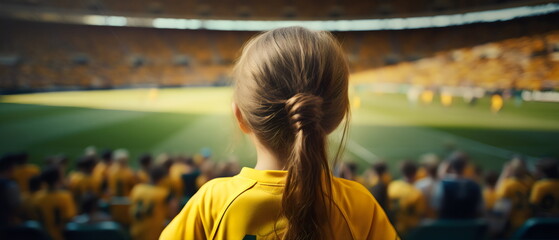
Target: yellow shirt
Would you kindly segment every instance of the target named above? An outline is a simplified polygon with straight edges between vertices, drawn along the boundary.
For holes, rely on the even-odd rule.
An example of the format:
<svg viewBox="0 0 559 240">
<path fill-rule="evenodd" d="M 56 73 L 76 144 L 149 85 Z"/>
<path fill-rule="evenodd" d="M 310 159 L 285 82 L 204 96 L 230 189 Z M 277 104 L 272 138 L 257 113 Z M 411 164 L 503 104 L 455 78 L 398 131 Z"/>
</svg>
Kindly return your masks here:
<svg viewBox="0 0 559 240">
<path fill-rule="evenodd" d="M 131 229 L 131 234 L 134 240 L 157 240 L 165 226 L 168 210 L 167 202 L 169 198 L 169 192 L 167 189 L 147 184 L 139 184 L 132 189 L 131 196 L 131 206 L 130 211 L 132 220 Z"/>
<path fill-rule="evenodd" d="M 58 240 L 63 239 L 63 229 L 65 225 L 70 219 L 76 215 L 76 207 L 74 201 L 70 192 L 63 190 L 40 190 L 34 198 L 33 206 L 34 205 L 36 215 L 38 219 L 43 225 L 46 230 L 53 239 Z"/>
<path fill-rule="evenodd" d="M 128 167 L 117 164 L 113 164 L 108 171 L 108 186 L 111 196 L 115 197 L 128 197 L 132 189 L 137 182 L 136 177 L 133 171 Z"/>
<path fill-rule="evenodd" d="M 149 183 L 150 181 L 150 177 L 147 171 L 143 169 L 142 169 L 137 172 L 138 180 L 139 183 Z"/>
<path fill-rule="evenodd" d="M 111 196 L 107 196 L 106 187 L 108 186 L 102 186 L 107 183 L 109 165 L 104 162 L 100 162 L 98 163 L 97 163 L 93 170 L 92 175 L 96 182 L 99 186 L 97 188 L 101 193 L 102 197 L 107 200 Z"/>
<path fill-rule="evenodd" d="M 24 193 L 28 192 L 29 188 L 29 181 L 31 178 L 40 174 L 40 170 L 39 167 L 33 164 L 25 164 L 20 166 L 16 166 L 13 171 L 13 178 L 16 183 L 17 183 L 20 190 L 20 192 Z"/>
<path fill-rule="evenodd" d="M 427 206 L 426 201 L 421 191 L 414 187 L 414 185 L 402 180 L 392 181 L 388 187 L 388 196 L 390 204 L 389 207 L 395 222 L 396 229 L 401 233 L 405 233 L 412 228 L 417 226 L 426 212 Z"/>
<path fill-rule="evenodd" d="M 497 192 L 497 199 L 501 199 L 505 198 L 510 200 L 512 203 L 512 207 L 509 220 L 512 228 L 515 229 L 521 226 L 531 215 L 529 203 L 528 201 L 529 199 L 530 188 L 523 183 L 522 181 L 515 178 L 509 178 L 504 180 L 502 184 L 498 187 Z"/>
<path fill-rule="evenodd" d="M 487 210 L 492 210 L 497 199 L 497 194 L 495 190 L 496 189 L 494 189 L 487 187 L 483 189 L 483 197 L 486 211 Z"/>
<path fill-rule="evenodd" d="M 93 194 L 99 197 L 100 195 L 100 185 L 97 181 L 97 179 L 90 175 L 87 175 L 81 172 L 74 172 L 70 174 L 68 187 L 76 199 L 80 199 L 82 197 L 87 193 Z"/>
<path fill-rule="evenodd" d="M 530 203 L 536 207 L 540 211 L 546 214 L 558 216 L 559 214 L 559 179 L 544 179 L 536 182 L 533 186 L 532 191 L 530 197 Z"/>
<path fill-rule="evenodd" d="M 274 225 L 279 236 L 284 232 L 286 218 L 279 218 L 282 196 L 285 187 L 286 171 L 272 171 L 243 168 L 239 175 L 229 178 L 218 178 L 207 183 L 194 195 L 183 209 L 164 230 L 159 239 L 244 239 L 275 239 Z M 399 239 L 395 231 L 384 212 L 368 190 L 358 183 L 338 178 L 332 178 L 332 191 L 334 208 L 331 212 L 329 219 L 334 235 L 331 239 L 365 239 L 390 240 Z"/>
</svg>

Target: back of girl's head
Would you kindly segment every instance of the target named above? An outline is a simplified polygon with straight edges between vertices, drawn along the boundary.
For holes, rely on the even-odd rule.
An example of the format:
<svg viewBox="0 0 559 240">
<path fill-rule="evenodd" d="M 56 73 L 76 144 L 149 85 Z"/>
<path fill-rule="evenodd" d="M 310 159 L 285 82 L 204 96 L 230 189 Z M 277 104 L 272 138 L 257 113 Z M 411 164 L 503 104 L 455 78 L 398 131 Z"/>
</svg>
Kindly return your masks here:
<svg viewBox="0 0 559 240">
<path fill-rule="evenodd" d="M 287 218 L 289 223 L 284 239 L 322 239 L 324 235 L 321 230 L 326 226 L 327 217 L 323 216 L 327 203 L 325 195 L 330 191 L 330 170 L 326 150 L 326 136 L 336 128 L 349 113 L 348 88 L 348 65 L 340 45 L 330 33 L 313 31 L 300 27 L 287 27 L 273 30 L 259 35 L 247 43 L 234 69 L 235 87 L 234 101 L 242 115 L 242 120 L 251 130 L 260 142 L 278 158 L 283 162 L 288 174 L 282 201 L 282 214 Z"/>
</svg>

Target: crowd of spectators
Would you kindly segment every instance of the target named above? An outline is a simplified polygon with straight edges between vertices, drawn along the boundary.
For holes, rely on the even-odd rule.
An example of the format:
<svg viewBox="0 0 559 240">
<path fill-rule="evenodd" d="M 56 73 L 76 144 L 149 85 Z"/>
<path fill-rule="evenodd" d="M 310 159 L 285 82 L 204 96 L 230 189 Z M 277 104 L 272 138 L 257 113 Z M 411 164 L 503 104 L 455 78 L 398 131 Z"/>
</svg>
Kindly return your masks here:
<svg viewBox="0 0 559 240">
<path fill-rule="evenodd" d="M 27 221 L 37 221 L 54 240 L 64 239 L 64 230 L 67 223 L 89 224 L 110 221 L 116 222 L 128 230 L 133 239 L 156 239 L 168 221 L 173 218 L 198 188 L 213 178 L 234 176 L 241 170 L 237 160 L 213 161 L 208 154 L 190 157 L 161 154 L 155 157 L 149 154 L 142 155 L 137 159 L 139 166 L 136 170 L 131 167 L 128 152 L 123 149 L 103 151 L 100 155 L 91 146 L 75 163 L 75 168 L 69 169 L 70 159 L 63 156 L 47 157 L 41 166 L 27 163 L 28 155 L 24 153 L 6 154 L 0 159 L 0 205 L 4 209 L 0 215 L 0 224 L 3 228 L 17 225 Z M 487 221 L 490 236 L 495 239 L 508 238 L 530 217 L 559 217 L 559 168 L 557 160 L 547 158 L 536 161 L 531 169 L 522 157 L 516 156 L 506 163 L 500 173 L 485 169 L 473 163 L 465 152 L 455 152 L 442 160 L 435 154 L 422 155 L 417 161 L 407 160 L 400 161 L 399 173 L 401 177 L 395 180 L 388 166 L 384 161 L 377 161 L 360 174 L 356 164 L 348 161 L 337 164 L 333 171 L 336 176 L 356 181 L 367 187 L 382 207 L 401 236 L 405 236 L 425 223 L 442 219 L 483 219 Z"/>
</svg>

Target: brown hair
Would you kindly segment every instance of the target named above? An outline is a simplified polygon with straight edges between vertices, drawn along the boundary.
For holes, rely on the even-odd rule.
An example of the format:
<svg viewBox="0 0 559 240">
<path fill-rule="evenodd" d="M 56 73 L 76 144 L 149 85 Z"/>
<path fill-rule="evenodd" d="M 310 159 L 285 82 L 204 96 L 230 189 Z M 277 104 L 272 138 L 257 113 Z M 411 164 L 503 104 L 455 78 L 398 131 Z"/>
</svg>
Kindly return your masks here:
<svg viewBox="0 0 559 240">
<path fill-rule="evenodd" d="M 327 195 L 331 193 L 331 175 L 327 155 L 327 135 L 333 131 L 349 113 L 348 86 L 349 69 L 343 50 L 333 36 L 327 32 L 312 31 L 301 27 L 289 27 L 272 30 L 257 36 L 247 43 L 234 69 L 235 89 L 234 100 L 242 114 L 244 120 L 261 143 L 279 159 L 285 159 L 284 166 L 288 173 L 282 201 L 282 215 L 287 218 L 288 224 L 284 239 L 323 239 L 328 217 Z M 346 120 L 342 139 L 343 143 L 348 124 Z M 342 143 L 338 149 L 339 156 Z"/>
</svg>

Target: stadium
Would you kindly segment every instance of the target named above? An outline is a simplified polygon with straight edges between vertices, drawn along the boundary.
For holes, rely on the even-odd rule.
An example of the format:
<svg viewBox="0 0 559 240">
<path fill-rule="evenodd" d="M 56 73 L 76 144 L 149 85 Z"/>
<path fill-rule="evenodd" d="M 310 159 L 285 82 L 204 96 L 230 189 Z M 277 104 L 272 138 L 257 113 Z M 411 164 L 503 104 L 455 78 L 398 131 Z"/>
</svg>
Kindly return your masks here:
<svg viewBox="0 0 559 240">
<path fill-rule="evenodd" d="M 234 94 L 233 70 L 247 41 L 264 31 L 292 26 L 331 32 L 340 43 L 349 65 L 349 87 L 350 113 L 347 139 L 341 126 L 328 136 L 330 157 L 343 145 L 340 160 L 332 165 L 333 175 L 358 182 L 369 190 L 382 207 L 401 239 L 534 239 L 559 239 L 559 182 L 557 174 L 559 125 L 559 2 L 551 0 L 401 1 L 300 1 L 164 0 L 142 1 L 84 0 L 0 0 L 0 114 L 1 194 L 0 206 L 15 206 L 2 217 L 0 239 L 157 239 L 163 229 L 155 230 L 154 236 L 138 234 L 137 216 L 145 214 L 130 194 L 134 186 L 154 181 L 150 168 L 161 165 L 165 170 L 158 185 L 170 192 L 176 202 L 175 216 L 198 189 L 211 179 L 237 175 L 242 167 L 255 167 L 257 154 L 251 140 L 239 129 L 231 106 Z M 429 171 L 458 161 L 465 161 L 464 176 L 481 188 L 483 208 L 475 217 L 459 220 L 442 218 L 430 203 L 429 194 L 414 198 L 391 191 L 393 183 L 406 182 L 407 192 L 419 192 L 418 182 L 431 178 Z M 73 205 L 64 217 L 38 214 L 35 209 L 42 208 L 37 196 L 46 197 L 50 184 L 70 195 L 64 205 Z M 123 162 L 127 167 L 115 171 L 116 190 L 112 189 L 111 166 Z M 18 207 L 9 202 L 15 195 L 8 187 L 17 182 Z M 105 217 L 103 221 L 92 221 L 90 211 L 97 211 Z M 542 181 L 551 184 L 545 195 L 537 188 Z M 376 191 L 384 185 L 386 205 Z M 427 206 L 422 214 L 418 209 L 422 200 Z M 52 172 L 53 167 L 59 171 L 59 180 Z M 174 217 L 162 216 L 166 224 Z M 445 180 L 439 175 L 432 184 Z M 249 239 L 276 239 L 257 236 Z"/>
</svg>

